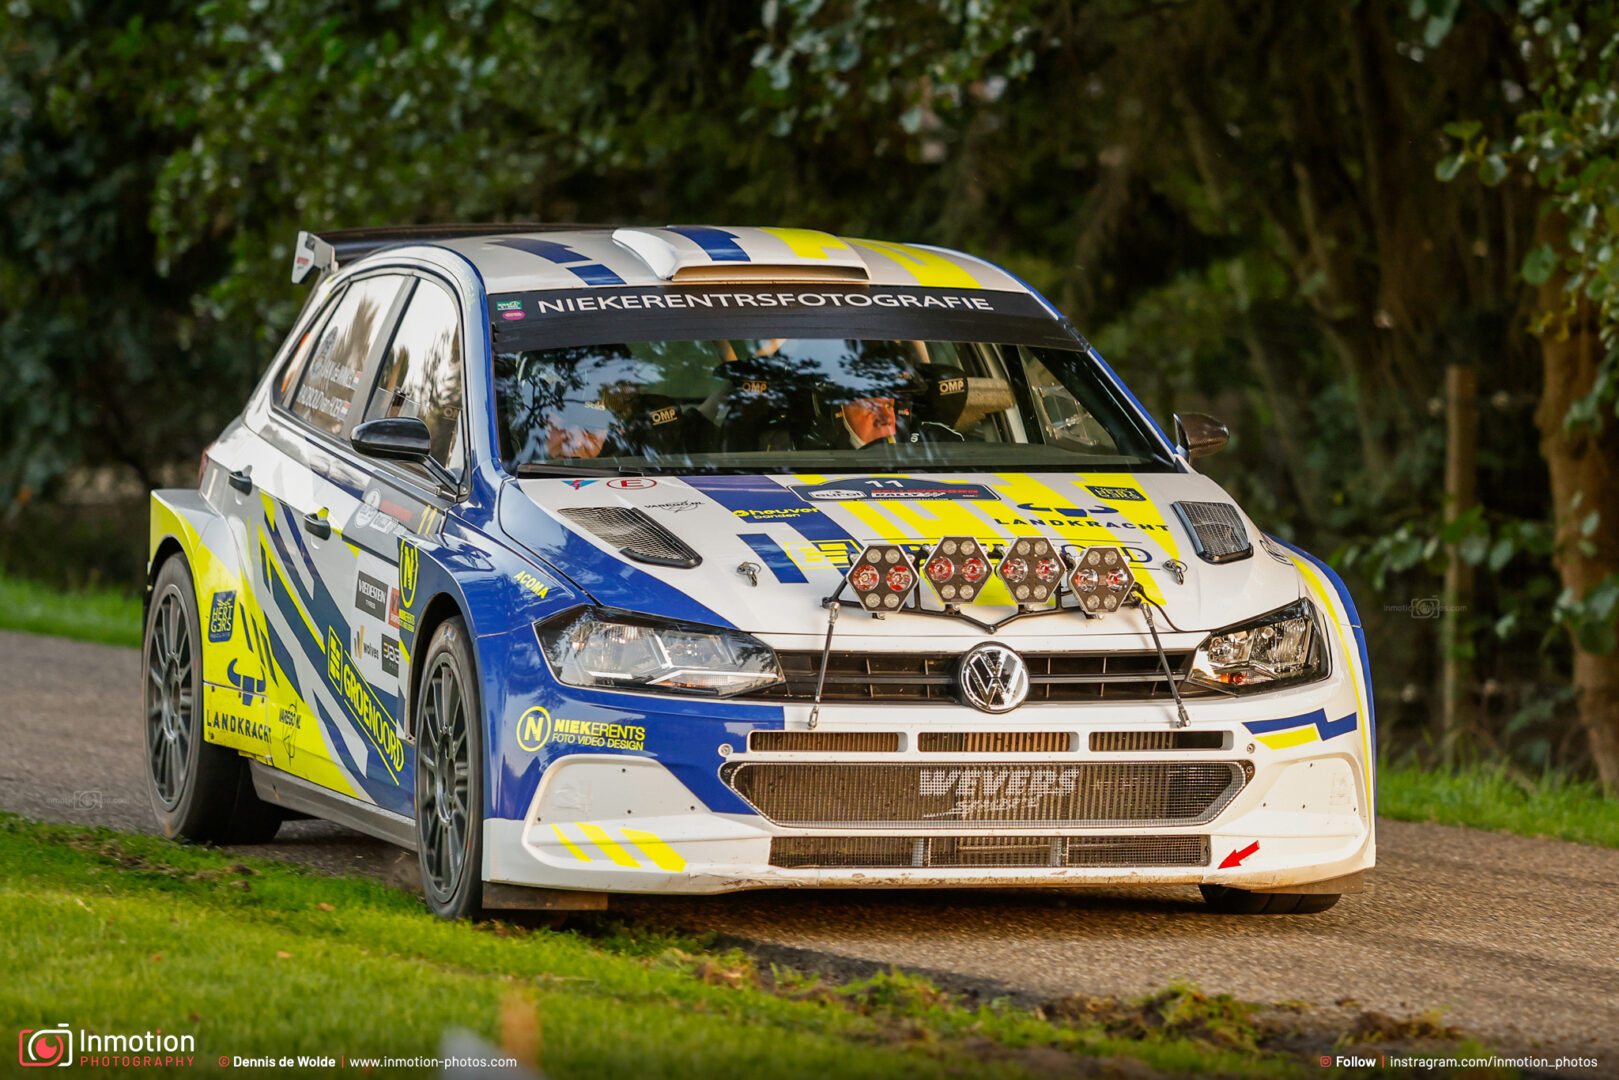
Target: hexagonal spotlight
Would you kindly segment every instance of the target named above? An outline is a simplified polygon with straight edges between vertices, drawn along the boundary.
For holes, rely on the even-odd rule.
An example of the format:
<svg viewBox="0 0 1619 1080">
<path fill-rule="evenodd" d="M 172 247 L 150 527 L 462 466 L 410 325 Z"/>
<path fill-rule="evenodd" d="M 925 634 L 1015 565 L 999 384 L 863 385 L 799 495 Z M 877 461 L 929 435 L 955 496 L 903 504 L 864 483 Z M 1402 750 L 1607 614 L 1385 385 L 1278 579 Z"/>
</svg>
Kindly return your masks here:
<svg viewBox="0 0 1619 1080">
<path fill-rule="evenodd" d="M 979 595 L 990 572 L 989 558 L 979 543 L 971 537 L 945 537 L 940 540 L 923 562 L 924 575 L 943 601 L 948 604 L 971 603 Z"/>
<path fill-rule="evenodd" d="M 1050 541 L 1040 537 L 1026 537 L 1008 541 L 1006 551 L 996 571 L 1017 603 L 1034 605 L 1046 603 L 1056 591 L 1064 572 L 1064 564 Z"/>
<path fill-rule="evenodd" d="M 894 544 L 874 543 L 869 545 L 857 556 L 846 575 L 847 582 L 854 590 L 861 604 L 866 610 L 876 612 L 894 611 L 901 607 L 917 585 L 918 576 L 909 558 L 902 548 Z"/>
<path fill-rule="evenodd" d="M 1118 610 L 1130 594 L 1135 582 L 1127 557 L 1118 546 L 1092 546 L 1078 551 L 1075 560 L 1076 564 L 1070 579 L 1072 587 L 1084 611 L 1092 615 L 1103 615 Z"/>
</svg>

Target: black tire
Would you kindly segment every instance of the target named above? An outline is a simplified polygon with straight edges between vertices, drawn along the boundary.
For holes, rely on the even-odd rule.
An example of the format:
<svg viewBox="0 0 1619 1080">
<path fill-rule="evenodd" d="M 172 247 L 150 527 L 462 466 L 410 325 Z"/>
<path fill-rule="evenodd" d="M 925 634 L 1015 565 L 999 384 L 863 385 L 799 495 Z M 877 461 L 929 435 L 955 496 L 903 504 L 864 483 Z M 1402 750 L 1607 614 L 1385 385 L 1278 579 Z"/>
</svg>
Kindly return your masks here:
<svg viewBox="0 0 1619 1080">
<path fill-rule="evenodd" d="M 1327 910 L 1338 901 L 1340 894 L 1315 894 L 1261 893 L 1226 886 L 1205 884 L 1199 886 L 1206 903 L 1212 909 L 1223 914 L 1312 914 Z"/>
<path fill-rule="evenodd" d="M 203 741 L 201 659 L 198 608 L 189 566 L 182 555 L 174 555 L 161 566 L 153 585 L 143 640 L 143 737 L 146 783 L 150 801 L 164 835 L 213 844 L 268 842 L 283 820 L 279 809 L 256 798 L 246 759 L 233 749 Z"/>
<path fill-rule="evenodd" d="M 423 661 L 421 686 L 413 701 L 413 729 L 416 735 L 415 804 L 418 854 L 423 888 L 429 908 L 440 917 L 451 920 L 476 917 L 482 909 L 482 812 L 484 783 L 481 697 L 469 637 L 460 617 L 445 621 L 435 632 Z"/>
</svg>

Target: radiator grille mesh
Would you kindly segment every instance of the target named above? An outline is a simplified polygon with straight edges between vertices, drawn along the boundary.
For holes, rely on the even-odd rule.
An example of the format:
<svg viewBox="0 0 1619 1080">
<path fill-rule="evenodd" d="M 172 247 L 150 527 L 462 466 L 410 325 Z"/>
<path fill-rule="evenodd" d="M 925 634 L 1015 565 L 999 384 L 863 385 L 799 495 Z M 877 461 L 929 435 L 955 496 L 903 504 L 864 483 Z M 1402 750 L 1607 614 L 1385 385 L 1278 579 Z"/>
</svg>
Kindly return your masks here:
<svg viewBox="0 0 1619 1080">
<path fill-rule="evenodd" d="M 1036 824 L 1099 827 L 1201 824 L 1213 818 L 1243 785 L 1244 772 L 1232 762 L 1143 762 L 1036 764 L 968 764 L 735 762 L 722 767 L 722 778 L 765 817 L 780 824 L 810 827 L 864 826 L 869 827 L 940 826 L 954 822 L 996 825 Z"/>
<path fill-rule="evenodd" d="M 1089 747 L 1092 752 L 1125 753 L 1156 751 L 1201 750 L 1220 750 L 1226 747 L 1227 732 L 1217 731 L 1139 730 L 1094 732 L 1089 735 Z"/>
<path fill-rule="evenodd" d="M 606 542 L 619 548 L 625 556 L 648 564 L 692 569 L 701 563 L 701 557 L 680 539 L 639 509 L 618 507 L 561 508 L 561 514 Z"/>
<path fill-rule="evenodd" d="M 918 735 L 918 750 L 925 752 L 950 753 L 1063 753 L 1073 750 L 1074 737 L 1072 732 L 1010 732 L 928 732 Z"/>
<path fill-rule="evenodd" d="M 772 840 L 771 865 L 787 868 L 1023 868 L 1044 867 L 1067 868 L 1204 867 L 1210 863 L 1210 844 L 1207 836 L 1054 837 L 1045 836 L 939 837 L 779 837 Z"/>
</svg>

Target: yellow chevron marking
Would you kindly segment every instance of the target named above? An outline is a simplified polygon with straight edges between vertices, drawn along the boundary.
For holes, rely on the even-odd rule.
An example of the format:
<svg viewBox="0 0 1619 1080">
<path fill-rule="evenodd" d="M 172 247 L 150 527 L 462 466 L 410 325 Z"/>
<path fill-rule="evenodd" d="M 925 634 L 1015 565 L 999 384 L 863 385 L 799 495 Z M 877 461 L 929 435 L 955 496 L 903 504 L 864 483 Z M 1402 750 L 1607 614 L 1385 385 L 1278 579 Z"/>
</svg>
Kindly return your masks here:
<svg viewBox="0 0 1619 1080">
<path fill-rule="evenodd" d="M 613 862 L 618 865 L 638 869 L 640 864 L 617 843 L 604 828 L 596 824 L 575 822 L 575 826 Z"/>
<path fill-rule="evenodd" d="M 685 860 L 660 838 L 651 833 L 627 828 L 620 828 L 623 835 L 659 868 L 671 872 L 678 872 L 684 870 L 686 864 Z"/>
<path fill-rule="evenodd" d="M 1371 812 L 1370 802 L 1372 798 L 1375 784 L 1367 706 L 1362 694 L 1362 685 L 1358 649 L 1345 631 L 1334 600 L 1335 590 L 1330 589 L 1317 569 L 1306 560 L 1290 554 L 1324 614 L 1335 630 L 1349 667 L 1349 674 L 1357 705 L 1357 726 L 1361 729 L 1368 798 L 1367 815 Z"/>
<path fill-rule="evenodd" d="M 911 274 L 919 285 L 964 288 L 980 288 L 980 282 L 963 268 L 940 254 L 910 245 L 861 239 L 851 239 L 847 242 L 855 247 L 862 248 L 887 257 Z"/>
<path fill-rule="evenodd" d="M 1318 740 L 1318 732 L 1313 723 L 1300 728 L 1256 736 L 1257 741 L 1274 750 L 1286 749 Z"/>
<path fill-rule="evenodd" d="M 830 252 L 847 252 L 851 250 L 848 244 L 833 235 L 816 230 L 797 228 L 763 228 L 759 230 L 784 242 L 795 255 L 804 258 L 828 259 Z"/>
<path fill-rule="evenodd" d="M 590 857 L 564 833 L 560 825 L 553 823 L 552 828 L 559 842 L 579 860 L 587 863 L 591 861 Z"/>
</svg>

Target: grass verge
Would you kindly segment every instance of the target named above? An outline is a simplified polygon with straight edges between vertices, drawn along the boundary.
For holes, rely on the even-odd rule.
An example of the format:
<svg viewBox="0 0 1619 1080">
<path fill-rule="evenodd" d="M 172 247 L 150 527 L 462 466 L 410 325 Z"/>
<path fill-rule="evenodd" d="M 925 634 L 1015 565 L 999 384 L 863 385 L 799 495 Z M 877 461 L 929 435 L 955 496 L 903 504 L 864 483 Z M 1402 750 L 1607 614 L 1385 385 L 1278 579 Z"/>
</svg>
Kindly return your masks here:
<svg viewBox="0 0 1619 1080">
<path fill-rule="evenodd" d="M 1401 820 L 1454 824 L 1533 837 L 1546 837 L 1619 849 L 1619 800 L 1604 797 L 1599 786 L 1551 773 L 1530 784 L 1517 780 L 1500 769 L 1480 764 L 1453 772 L 1425 770 L 1411 766 L 1379 769 L 1378 808 L 1379 814 Z"/>
<path fill-rule="evenodd" d="M 141 599 L 114 590 L 92 589 L 65 592 L 50 586 L 0 574 L 0 628 L 112 644 L 138 647 L 141 642 Z"/>
<path fill-rule="evenodd" d="M 40 824 L 0 814 L 0 966 L 10 973 L 0 986 L 0 1031 L 62 1024 L 103 1035 L 157 1032 L 194 1038 L 193 1062 L 170 1073 L 228 1074 L 220 1059 L 326 1055 L 338 1058 L 433 1056 L 446 1029 L 467 1028 L 553 1077 L 1011 1077 L 1060 1075 L 1321 1077 L 1317 1055 L 1379 1034 L 1303 1035 L 1290 1023 L 1261 1022 L 1258 1006 L 1177 986 L 1132 1003 L 1072 996 L 1036 1009 L 969 1001 L 916 976 L 893 972 L 838 986 L 776 967 L 762 972 L 743 953 L 707 951 L 701 941 L 606 922 L 578 934 L 504 922 L 447 924 L 425 915 L 417 900 L 374 881 L 324 876 L 272 861 L 241 861 L 219 852 L 101 829 Z M 1394 1036 L 1455 1047 L 1454 1031 L 1399 1028 Z M 113 1064 L 111 1074 L 152 1071 Z"/>
</svg>

